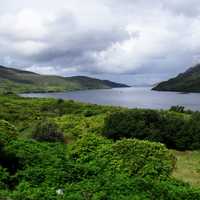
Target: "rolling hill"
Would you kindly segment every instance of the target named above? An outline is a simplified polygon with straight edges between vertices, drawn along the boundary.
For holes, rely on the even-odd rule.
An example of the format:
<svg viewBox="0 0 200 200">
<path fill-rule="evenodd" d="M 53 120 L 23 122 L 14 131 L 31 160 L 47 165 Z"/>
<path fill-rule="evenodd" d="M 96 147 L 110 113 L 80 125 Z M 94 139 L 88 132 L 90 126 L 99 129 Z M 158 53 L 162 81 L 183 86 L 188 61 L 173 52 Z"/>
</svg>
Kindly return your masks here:
<svg viewBox="0 0 200 200">
<path fill-rule="evenodd" d="M 93 89 L 107 89 L 117 87 L 128 87 L 127 85 L 113 82 L 112 81 L 104 80 L 97 79 L 84 76 L 63 77 L 59 76 L 47 75 L 41 75 L 33 72 L 20 70 L 12 68 L 8 68 L 3 66 L 0 66 L 0 92 L 8 93 L 11 92 L 19 93 L 34 92 L 59 92 L 76 90 Z"/>
<path fill-rule="evenodd" d="M 167 81 L 162 82 L 153 88 L 153 90 L 162 91 L 168 91 L 187 92 L 200 92 L 200 64 L 198 64 L 195 66 L 190 68 L 186 71 L 185 72 L 178 75 L 178 76 Z"/>
</svg>

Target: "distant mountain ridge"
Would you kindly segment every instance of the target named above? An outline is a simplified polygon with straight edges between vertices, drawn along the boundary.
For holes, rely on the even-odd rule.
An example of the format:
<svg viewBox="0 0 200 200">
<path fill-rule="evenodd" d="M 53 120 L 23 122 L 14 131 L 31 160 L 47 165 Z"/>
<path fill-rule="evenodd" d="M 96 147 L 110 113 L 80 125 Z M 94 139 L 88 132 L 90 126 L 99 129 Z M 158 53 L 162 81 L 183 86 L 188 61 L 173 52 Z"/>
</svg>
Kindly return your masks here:
<svg viewBox="0 0 200 200">
<path fill-rule="evenodd" d="M 176 77 L 160 83 L 152 89 L 154 90 L 161 91 L 168 91 L 187 92 L 200 92 L 200 64 L 198 64 L 193 67 L 190 68 L 183 73 L 180 74 Z"/>
<path fill-rule="evenodd" d="M 93 89 L 107 89 L 115 87 L 129 87 L 128 85 L 117 83 L 107 80 L 102 80 L 94 78 L 92 78 L 84 76 L 80 76 L 66 77 L 50 75 L 41 75 L 33 72 L 16 69 L 12 68 L 8 68 L 3 66 L 0 66 L 0 92 L 14 92 L 18 93 L 33 92 L 59 92 L 76 90 Z"/>
</svg>

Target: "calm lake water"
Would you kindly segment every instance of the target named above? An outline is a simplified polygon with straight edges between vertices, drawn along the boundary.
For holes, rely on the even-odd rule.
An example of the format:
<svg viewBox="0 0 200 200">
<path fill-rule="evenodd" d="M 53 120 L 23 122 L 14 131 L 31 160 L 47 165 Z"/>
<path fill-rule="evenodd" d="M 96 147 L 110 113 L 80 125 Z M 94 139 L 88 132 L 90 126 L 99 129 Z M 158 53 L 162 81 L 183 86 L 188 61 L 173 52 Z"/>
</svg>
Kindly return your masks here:
<svg viewBox="0 0 200 200">
<path fill-rule="evenodd" d="M 195 110 L 200 110 L 200 93 L 186 93 L 188 94 L 173 92 L 164 92 L 152 91 L 150 87 L 133 87 L 129 88 L 119 88 L 109 89 L 91 90 L 77 91 L 61 93 L 38 93 L 22 94 L 22 96 L 29 97 L 48 97 L 77 100 L 83 102 L 105 105 L 110 105 L 127 107 L 132 108 L 140 108 L 163 109 L 167 109 L 174 105 L 182 105 L 188 109 Z"/>
</svg>

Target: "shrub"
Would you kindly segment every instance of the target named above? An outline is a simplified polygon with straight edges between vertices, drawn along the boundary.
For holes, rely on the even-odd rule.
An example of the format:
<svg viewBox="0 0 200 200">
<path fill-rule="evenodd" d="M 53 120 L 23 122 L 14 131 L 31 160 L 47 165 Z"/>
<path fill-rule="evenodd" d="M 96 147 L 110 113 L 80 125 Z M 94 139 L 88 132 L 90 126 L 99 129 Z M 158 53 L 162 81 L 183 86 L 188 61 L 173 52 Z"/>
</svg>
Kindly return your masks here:
<svg viewBox="0 0 200 200">
<path fill-rule="evenodd" d="M 86 135 L 80 139 L 72 145 L 71 157 L 80 163 L 86 163 L 92 171 L 90 173 L 104 172 L 121 173 L 125 173 L 129 176 L 138 176 L 155 178 L 162 177 L 168 177 L 172 171 L 174 164 L 174 158 L 165 147 L 164 145 L 158 143 L 154 143 L 147 141 L 142 141 L 134 139 L 126 139 L 120 140 L 114 143 L 109 140 L 102 137 L 91 134 L 90 135 Z"/>
<path fill-rule="evenodd" d="M 132 110 L 114 112 L 108 115 L 105 120 L 103 131 L 103 135 L 109 138 L 116 140 L 122 138 L 136 138 L 144 140 L 147 140 L 164 143 L 169 148 L 181 150 L 192 149 L 200 149 L 200 135 L 199 126 L 200 120 L 199 113 L 195 113 L 189 116 L 185 114 L 177 113 L 156 111 L 150 110 L 140 110 L 134 109 Z"/>
<path fill-rule="evenodd" d="M 108 137 L 116 140 L 125 137 L 129 138 L 131 137 L 135 137 L 139 139 L 144 139 L 153 136 L 149 133 L 155 132 L 153 131 L 157 132 L 157 127 L 155 126 L 160 126 L 164 123 L 162 118 L 157 111 L 149 110 L 139 110 L 135 109 L 137 110 L 130 110 L 124 111 L 114 112 L 107 116 L 105 120 L 105 125 L 103 130 L 103 134 Z"/>
<path fill-rule="evenodd" d="M 4 189 L 8 186 L 6 185 L 7 183 L 9 178 L 9 174 L 6 169 L 1 166 L 0 167 L 0 189 Z"/>
<path fill-rule="evenodd" d="M 12 140 L 16 139 L 18 134 L 17 135 L 17 131 L 15 127 L 15 126 L 4 120 L 0 120 L 0 143 L 6 143 L 11 141 Z"/>
<path fill-rule="evenodd" d="M 84 110 L 83 114 L 85 117 L 89 117 L 99 114 L 97 112 L 93 110 L 87 110 L 89 109 L 85 110 Z"/>
<path fill-rule="evenodd" d="M 32 138 L 39 141 L 56 142 L 64 142 L 64 134 L 59 130 L 58 126 L 55 122 L 47 120 L 43 120 L 45 121 L 41 121 L 37 122 L 32 132 Z"/>
<path fill-rule="evenodd" d="M 185 107 L 183 106 L 176 105 L 178 106 L 172 106 L 170 109 L 170 111 L 179 112 L 180 113 L 184 113 L 185 111 Z"/>
</svg>

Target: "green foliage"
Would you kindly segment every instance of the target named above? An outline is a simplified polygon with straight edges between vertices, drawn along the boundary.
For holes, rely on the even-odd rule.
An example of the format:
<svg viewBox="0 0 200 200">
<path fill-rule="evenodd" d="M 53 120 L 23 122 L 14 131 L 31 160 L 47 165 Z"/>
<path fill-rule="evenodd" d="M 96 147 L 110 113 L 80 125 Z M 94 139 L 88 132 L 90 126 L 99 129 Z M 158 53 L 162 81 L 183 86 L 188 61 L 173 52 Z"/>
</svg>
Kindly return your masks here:
<svg viewBox="0 0 200 200">
<path fill-rule="evenodd" d="M 146 177 L 147 176 L 153 178 L 163 177 L 167 177 L 171 173 L 173 166 L 174 161 L 173 157 L 167 150 L 163 145 L 156 143 L 151 143 L 147 141 L 141 141 L 134 139 L 124 139 L 115 143 L 100 137 L 95 136 L 90 134 L 85 136 L 76 142 L 72 146 L 72 150 L 71 154 L 72 158 L 77 160 L 80 163 L 84 163 L 91 164 L 91 170 L 94 166 L 94 171 L 98 172 L 102 170 L 107 171 L 116 171 L 120 173 L 126 173 L 130 176 L 138 175 L 142 177 Z M 92 161 L 95 160 L 95 163 Z"/>
<path fill-rule="evenodd" d="M 46 120 L 42 120 L 42 121 L 37 122 L 33 130 L 32 134 L 32 138 L 39 141 L 56 142 L 64 142 L 64 137 L 63 133 L 59 130 L 59 128 L 55 122 L 53 121 Z"/>
<path fill-rule="evenodd" d="M 15 154 L 19 161 L 19 165 L 18 170 L 15 176 L 17 177 L 18 181 L 23 182 L 23 181 L 28 182 L 30 186 L 37 186 L 41 184 L 47 184 L 50 186 L 58 187 L 68 181 L 70 182 L 76 179 L 76 169 L 72 163 L 71 165 L 71 161 L 68 161 L 66 154 L 66 147 L 64 144 L 54 143 L 40 143 L 36 141 L 30 141 L 22 140 L 15 142 L 7 148 L 7 151 L 11 152 Z M 78 177 L 78 172 L 77 175 Z"/>
<path fill-rule="evenodd" d="M 185 199 L 200 199 L 200 191 L 193 189 L 187 185 L 176 181 L 170 178 L 170 174 L 173 167 L 173 157 L 163 145 L 146 141 L 141 141 L 134 139 L 125 139 L 120 141 L 114 142 L 110 140 L 94 134 L 86 134 L 68 147 L 64 144 L 58 143 L 43 143 L 32 140 L 16 140 L 6 146 L 6 152 L 15 155 L 19 162 L 14 176 L 9 176 L 5 169 L 1 168 L 1 182 L 0 195 L 4 198 L 16 200 L 26 199 L 29 200 L 57 200 L 64 199 L 69 200 L 84 199 L 99 200 L 106 199 L 110 200 L 127 199 L 156 199 L 165 200 L 172 199 L 176 200 Z M 56 193 L 61 188 L 64 194 Z M 8 187 L 3 187 L 6 183 Z M 12 178 L 11 182 L 7 181 Z"/>
<path fill-rule="evenodd" d="M 2 145 L 7 143 L 17 138 L 17 131 L 15 127 L 16 126 L 14 126 L 8 122 L 4 120 L 0 120 L 0 144 Z"/>
<path fill-rule="evenodd" d="M 122 164 L 120 170 L 127 170 L 130 175 L 134 175 L 137 174 L 143 177 L 147 176 L 153 178 L 162 177 L 166 177 L 170 175 L 172 171 L 174 163 L 174 158 L 163 145 L 156 143 L 151 143 L 147 141 L 141 141 L 133 139 L 123 139 L 125 140 L 118 141 L 114 144 L 112 150 L 112 154 L 115 159 L 120 159 Z"/>
<path fill-rule="evenodd" d="M 119 200 L 117 199 L 127 200 L 131 199 L 138 200 L 165 200 L 200 199 L 200 191 L 172 178 L 171 174 L 176 162 L 176 160 L 163 144 L 147 141 L 140 141 L 139 139 L 143 139 L 157 141 L 164 143 L 169 147 L 174 147 L 178 149 L 182 149 L 199 148 L 199 130 L 200 115 L 198 112 L 194 113 L 182 113 L 174 111 L 132 110 L 106 106 L 100 106 L 80 103 L 72 101 L 68 101 L 49 99 L 29 99 L 18 97 L 14 95 L 0 96 L 0 138 L 3 142 L 0 157 L 0 199 L 11 200 L 59 200 L 63 199 L 70 200 Z M 61 132 L 64 134 L 66 144 L 62 142 L 48 142 L 51 141 L 58 141 L 57 134 Z M 44 140 L 47 142 L 41 142 L 30 138 L 31 132 L 39 136 L 39 140 Z M 100 135 L 103 131 L 106 136 L 114 139 L 113 141 Z M 59 189 L 64 193 L 58 194 Z M 138 139 L 131 139 L 135 137 Z"/>
<path fill-rule="evenodd" d="M 65 136 L 65 139 L 69 141 L 70 142 L 71 140 L 75 140 L 78 138 L 79 138 L 85 134 L 90 133 L 92 133 L 101 134 L 103 125 L 104 123 L 105 114 L 99 114 L 94 116 L 86 117 L 85 118 L 85 114 L 71 114 L 69 115 L 64 115 L 61 117 L 56 118 L 55 121 L 59 126 L 63 132 Z"/>
<path fill-rule="evenodd" d="M 85 110 L 83 114 L 84 114 L 85 117 L 89 117 L 93 116 L 97 114 L 95 111 L 89 110 Z"/>
<path fill-rule="evenodd" d="M 1 166 L 0 167 L 0 191 L 2 189 L 6 189 L 9 177 L 9 174 L 6 169 Z"/>
<path fill-rule="evenodd" d="M 164 143 L 170 148 L 182 150 L 191 149 L 200 149 L 200 125 L 199 127 L 200 119 L 200 113 L 193 113 L 189 118 L 184 114 L 182 115 L 178 113 L 160 111 L 146 110 L 139 110 L 135 109 L 126 111 L 112 112 L 105 120 L 105 125 L 103 131 L 104 135 L 115 140 L 122 138 L 135 138 L 149 140 Z"/>
<path fill-rule="evenodd" d="M 5 184 L 1 183 L 2 178 L 1 180 L 1 175 L 3 179 L 5 173 L 3 173 L 5 169 L 1 168 L 1 165 L 9 167 L 10 165 L 10 159 L 12 159 L 12 156 L 6 154 L 5 149 L 5 148 L 8 144 L 14 140 L 16 140 L 18 135 L 17 136 L 17 131 L 15 127 L 16 126 L 14 126 L 8 122 L 4 120 L 0 120 L 0 185 L 0 186 Z M 13 171 L 14 169 L 15 168 L 11 169 L 10 167 L 10 171 Z"/>
</svg>

